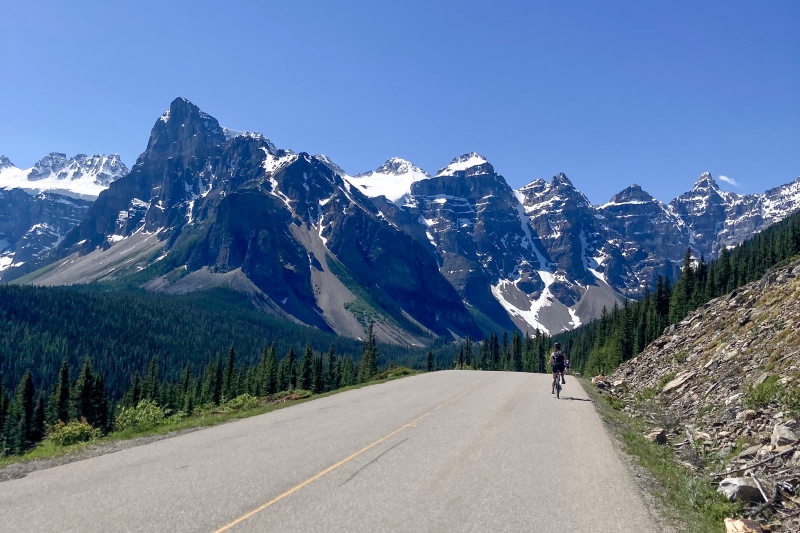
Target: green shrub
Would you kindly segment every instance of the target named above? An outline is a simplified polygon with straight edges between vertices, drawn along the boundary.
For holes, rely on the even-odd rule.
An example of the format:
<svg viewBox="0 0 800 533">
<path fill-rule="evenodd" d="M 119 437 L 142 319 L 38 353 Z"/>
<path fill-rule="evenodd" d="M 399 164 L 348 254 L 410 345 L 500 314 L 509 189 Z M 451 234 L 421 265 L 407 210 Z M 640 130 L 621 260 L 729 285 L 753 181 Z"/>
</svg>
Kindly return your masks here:
<svg viewBox="0 0 800 533">
<path fill-rule="evenodd" d="M 115 429 L 119 431 L 130 430 L 136 432 L 140 432 L 149 430 L 166 423 L 167 419 L 165 410 L 160 407 L 152 400 L 143 400 L 135 407 L 125 407 L 121 408 L 116 418 Z"/>
<path fill-rule="evenodd" d="M 219 407 L 223 412 L 237 412 L 250 410 L 262 405 L 259 399 L 249 394 L 245 393 L 229 400 L 224 401 Z"/>
<path fill-rule="evenodd" d="M 636 394 L 636 399 L 640 401 L 648 400 L 652 400 L 656 397 L 657 393 L 656 389 L 653 387 L 646 387 Z"/>
<path fill-rule="evenodd" d="M 779 399 L 782 405 L 783 405 L 790 411 L 794 413 L 800 412 L 800 387 L 794 386 L 786 389 L 779 394 Z"/>
<path fill-rule="evenodd" d="M 663 387 L 674 379 L 675 379 L 676 374 L 673 372 L 665 375 L 661 377 L 658 383 L 658 387 L 657 387 L 659 391 L 663 389 Z"/>
<path fill-rule="evenodd" d="M 100 429 L 92 427 L 83 417 L 80 421 L 72 421 L 67 424 L 60 420 L 55 424 L 47 428 L 46 442 L 51 442 L 59 446 L 67 446 L 83 442 L 91 441 L 100 437 L 101 433 Z"/>
<path fill-rule="evenodd" d="M 780 386 L 778 382 L 777 377 L 773 375 L 768 377 L 765 381 L 758 385 L 749 389 L 746 394 L 743 402 L 745 406 L 751 409 L 761 409 L 769 405 L 772 401 L 776 399 L 780 390 Z"/>
</svg>

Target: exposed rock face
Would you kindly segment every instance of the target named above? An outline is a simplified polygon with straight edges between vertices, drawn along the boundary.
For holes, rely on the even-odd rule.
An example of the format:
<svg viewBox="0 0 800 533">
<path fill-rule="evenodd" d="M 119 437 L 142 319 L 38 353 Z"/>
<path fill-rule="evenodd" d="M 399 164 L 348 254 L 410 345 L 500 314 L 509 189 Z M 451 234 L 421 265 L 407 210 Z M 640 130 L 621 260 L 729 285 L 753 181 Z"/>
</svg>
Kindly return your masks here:
<svg viewBox="0 0 800 533">
<path fill-rule="evenodd" d="M 664 206 L 635 184 L 615 195 L 604 205 L 594 207 L 563 173 L 513 190 L 485 158 L 473 152 L 456 158 L 433 177 L 408 161 L 394 157 L 373 171 L 351 176 L 327 157 L 281 150 L 260 134 L 227 129 L 190 102 L 179 97 L 153 126 L 148 145 L 129 174 L 116 156 L 74 156 L 52 153 L 24 172 L 0 156 L 0 188 L 22 187 L 36 195 L 36 188 L 73 196 L 91 191 L 100 196 L 74 231 L 67 232 L 70 214 L 57 227 L 46 221 L 29 238 L 38 242 L 27 256 L 10 256 L 10 237 L 5 237 L 5 281 L 71 253 L 91 254 L 108 250 L 134 234 L 155 235 L 168 251 L 166 264 L 204 270 L 205 275 L 239 271 L 270 299 L 270 309 L 304 322 L 358 336 L 361 330 L 351 324 L 385 312 L 392 316 L 394 331 L 415 331 L 414 335 L 472 330 L 474 323 L 464 308 L 478 318 L 484 329 L 560 332 L 589 321 L 626 297 L 636 297 L 662 275 L 674 281 L 687 248 L 711 260 L 723 246 L 733 246 L 800 208 L 800 180 L 758 195 L 743 196 L 722 191 L 708 173 L 701 175 L 693 189 Z M 348 286 L 334 298 L 320 297 L 338 277 L 327 270 L 327 256 Z M 105 274 L 119 276 L 147 265 L 144 256 Z M 43 258 L 43 250 L 60 242 L 59 249 Z M 13 234 L 17 243 L 32 226 Z M 337 311 L 323 308 L 335 299 Z M 161 281 L 148 286 L 167 290 Z M 161 249 L 148 239 L 148 250 Z M 59 283 L 71 277 L 62 271 Z M 89 277 L 85 268 L 77 279 Z"/>
<path fill-rule="evenodd" d="M 368 198 L 344 181 L 329 159 L 278 149 L 261 135 L 224 130 L 217 121 L 186 100 L 177 98 L 155 125 L 146 150 L 129 173 L 102 193 L 82 222 L 69 233 L 52 257 L 62 257 L 78 252 L 88 257 L 130 247 L 126 241 L 141 234 L 155 235 L 164 243 L 137 277 L 150 289 L 168 291 L 172 284 L 191 279 L 206 288 L 213 277 L 226 284 L 231 272 L 241 272 L 251 285 L 243 284 L 268 311 L 314 326 L 356 336 L 363 335 L 363 327 L 371 320 L 379 321 L 378 334 L 384 340 L 412 342 L 426 335 L 481 335 L 457 293 L 440 273 L 434 257 L 410 236 L 388 222 Z M 104 280 L 133 273 L 120 258 L 120 266 L 100 274 Z M 37 283 L 49 283 L 48 279 L 68 279 L 63 270 L 35 278 Z M 329 305 L 332 286 L 341 293 L 337 306 Z M 87 270 L 76 260 L 74 269 Z"/>
<path fill-rule="evenodd" d="M 625 402 L 623 410 L 633 416 L 657 423 L 666 430 L 668 442 L 686 462 L 688 468 L 710 468 L 717 479 L 728 478 L 720 486 L 729 498 L 765 503 L 752 478 L 738 479 L 747 472 L 756 476 L 769 498 L 779 489 L 790 495 L 800 488 L 800 465 L 798 449 L 798 424 L 794 414 L 800 389 L 800 318 L 800 261 L 770 272 L 762 279 L 738 289 L 728 296 L 713 300 L 675 326 L 671 327 L 637 357 L 621 365 L 612 378 L 628 382 L 628 389 L 613 389 L 612 393 Z M 773 506 L 775 520 L 768 524 L 773 531 L 796 531 L 797 524 L 781 517 L 794 513 L 794 508 L 787 508 L 781 501 L 794 506 L 779 496 Z M 748 315 L 753 320 L 740 320 Z"/>
<path fill-rule="evenodd" d="M 640 281 L 652 286 L 659 275 L 675 280 L 679 274 L 678 269 L 678 262 L 682 260 L 689 242 L 688 229 L 681 218 L 647 193 L 639 185 L 634 184 L 612 197 L 608 203 L 599 207 L 600 212 L 607 222 L 609 229 L 620 236 L 622 252 L 632 271 L 636 273 Z"/>
<path fill-rule="evenodd" d="M 45 253 L 59 244 L 64 237 L 86 214 L 91 204 L 89 201 L 68 197 L 50 192 L 44 192 L 32 195 L 20 189 L 0 190 L 0 281 L 4 271 L 10 267 L 19 267 L 38 259 Z"/>
</svg>

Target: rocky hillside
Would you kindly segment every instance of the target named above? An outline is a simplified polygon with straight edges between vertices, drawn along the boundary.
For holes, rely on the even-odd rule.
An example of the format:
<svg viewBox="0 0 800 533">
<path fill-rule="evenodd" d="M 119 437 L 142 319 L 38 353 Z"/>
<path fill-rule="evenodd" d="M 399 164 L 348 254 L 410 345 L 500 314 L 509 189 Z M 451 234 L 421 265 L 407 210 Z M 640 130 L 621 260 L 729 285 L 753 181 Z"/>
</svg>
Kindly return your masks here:
<svg viewBox="0 0 800 533">
<path fill-rule="evenodd" d="M 710 473 L 729 498 L 743 500 L 747 514 L 769 524 L 773 531 L 800 531 L 800 422 L 800 260 L 789 265 L 775 269 L 760 280 L 745 286 L 724 297 L 713 300 L 678 324 L 671 326 L 639 356 L 624 363 L 611 377 L 612 393 L 624 402 L 624 411 L 653 424 L 652 440 L 674 447 L 688 469 Z"/>
</svg>

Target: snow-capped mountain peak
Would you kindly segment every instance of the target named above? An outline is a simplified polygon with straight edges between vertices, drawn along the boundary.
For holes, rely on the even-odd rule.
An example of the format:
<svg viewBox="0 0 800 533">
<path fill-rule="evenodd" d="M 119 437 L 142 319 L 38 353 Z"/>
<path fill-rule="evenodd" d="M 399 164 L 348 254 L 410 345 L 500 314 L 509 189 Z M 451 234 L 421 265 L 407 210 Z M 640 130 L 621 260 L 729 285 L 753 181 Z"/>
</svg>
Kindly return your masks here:
<svg viewBox="0 0 800 533">
<path fill-rule="evenodd" d="M 693 190 L 697 191 L 704 190 L 708 190 L 719 191 L 720 189 L 718 185 L 709 172 L 704 172 L 699 176 L 694 185 Z"/>
<path fill-rule="evenodd" d="M 449 165 L 439 170 L 436 177 L 454 176 L 456 173 L 465 171 L 470 168 L 483 165 L 488 164 L 488 160 L 475 152 L 472 152 L 453 159 Z"/>
<path fill-rule="evenodd" d="M 0 155 L 0 170 L 2 170 L 8 168 L 16 168 L 14 164 L 4 155 Z"/>
<path fill-rule="evenodd" d="M 355 176 L 345 176 L 348 182 L 355 186 L 364 194 L 369 197 L 383 196 L 394 203 L 398 203 L 401 199 L 410 194 L 412 184 L 421 180 L 430 178 L 429 174 L 409 161 L 396 157 L 392 157 L 375 170 L 359 174 Z"/>
<path fill-rule="evenodd" d="M 65 153 L 52 152 L 37 162 L 32 168 L 22 170 L 16 167 L 6 158 L 0 161 L 0 188 L 7 189 L 19 188 L 37 192 L 53 190 L 72 195 L 95 197 L 112 182 L 128 173 L 128 169 L 117 154 L 87 156 L 82 153 L 68 159 Z"/>
<path fill-rule="evenodd" d="M 401 175 L 413 172 L 427 176 L 428 176 L 427 172 L 416 166 L 411 162 L 401 158 L 393 157 L 388 160 L 374 171 L 375 173 L 384 174 Z"/>
</svg>

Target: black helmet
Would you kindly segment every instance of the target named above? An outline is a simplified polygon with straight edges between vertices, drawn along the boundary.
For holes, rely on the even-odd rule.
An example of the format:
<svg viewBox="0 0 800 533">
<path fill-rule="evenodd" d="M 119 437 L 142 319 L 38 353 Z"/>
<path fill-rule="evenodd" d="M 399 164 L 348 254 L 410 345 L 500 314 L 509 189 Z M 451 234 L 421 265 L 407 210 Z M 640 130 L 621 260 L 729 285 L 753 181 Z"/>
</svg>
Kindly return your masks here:
<svg viewBox="0 0 800 533">
<path fill-rule="evenodd" d="M 560 342 L 556 342 L 554 346 L 556 349 L 560 349 L 561 348 L 561 344 Z"/>
</svg>

